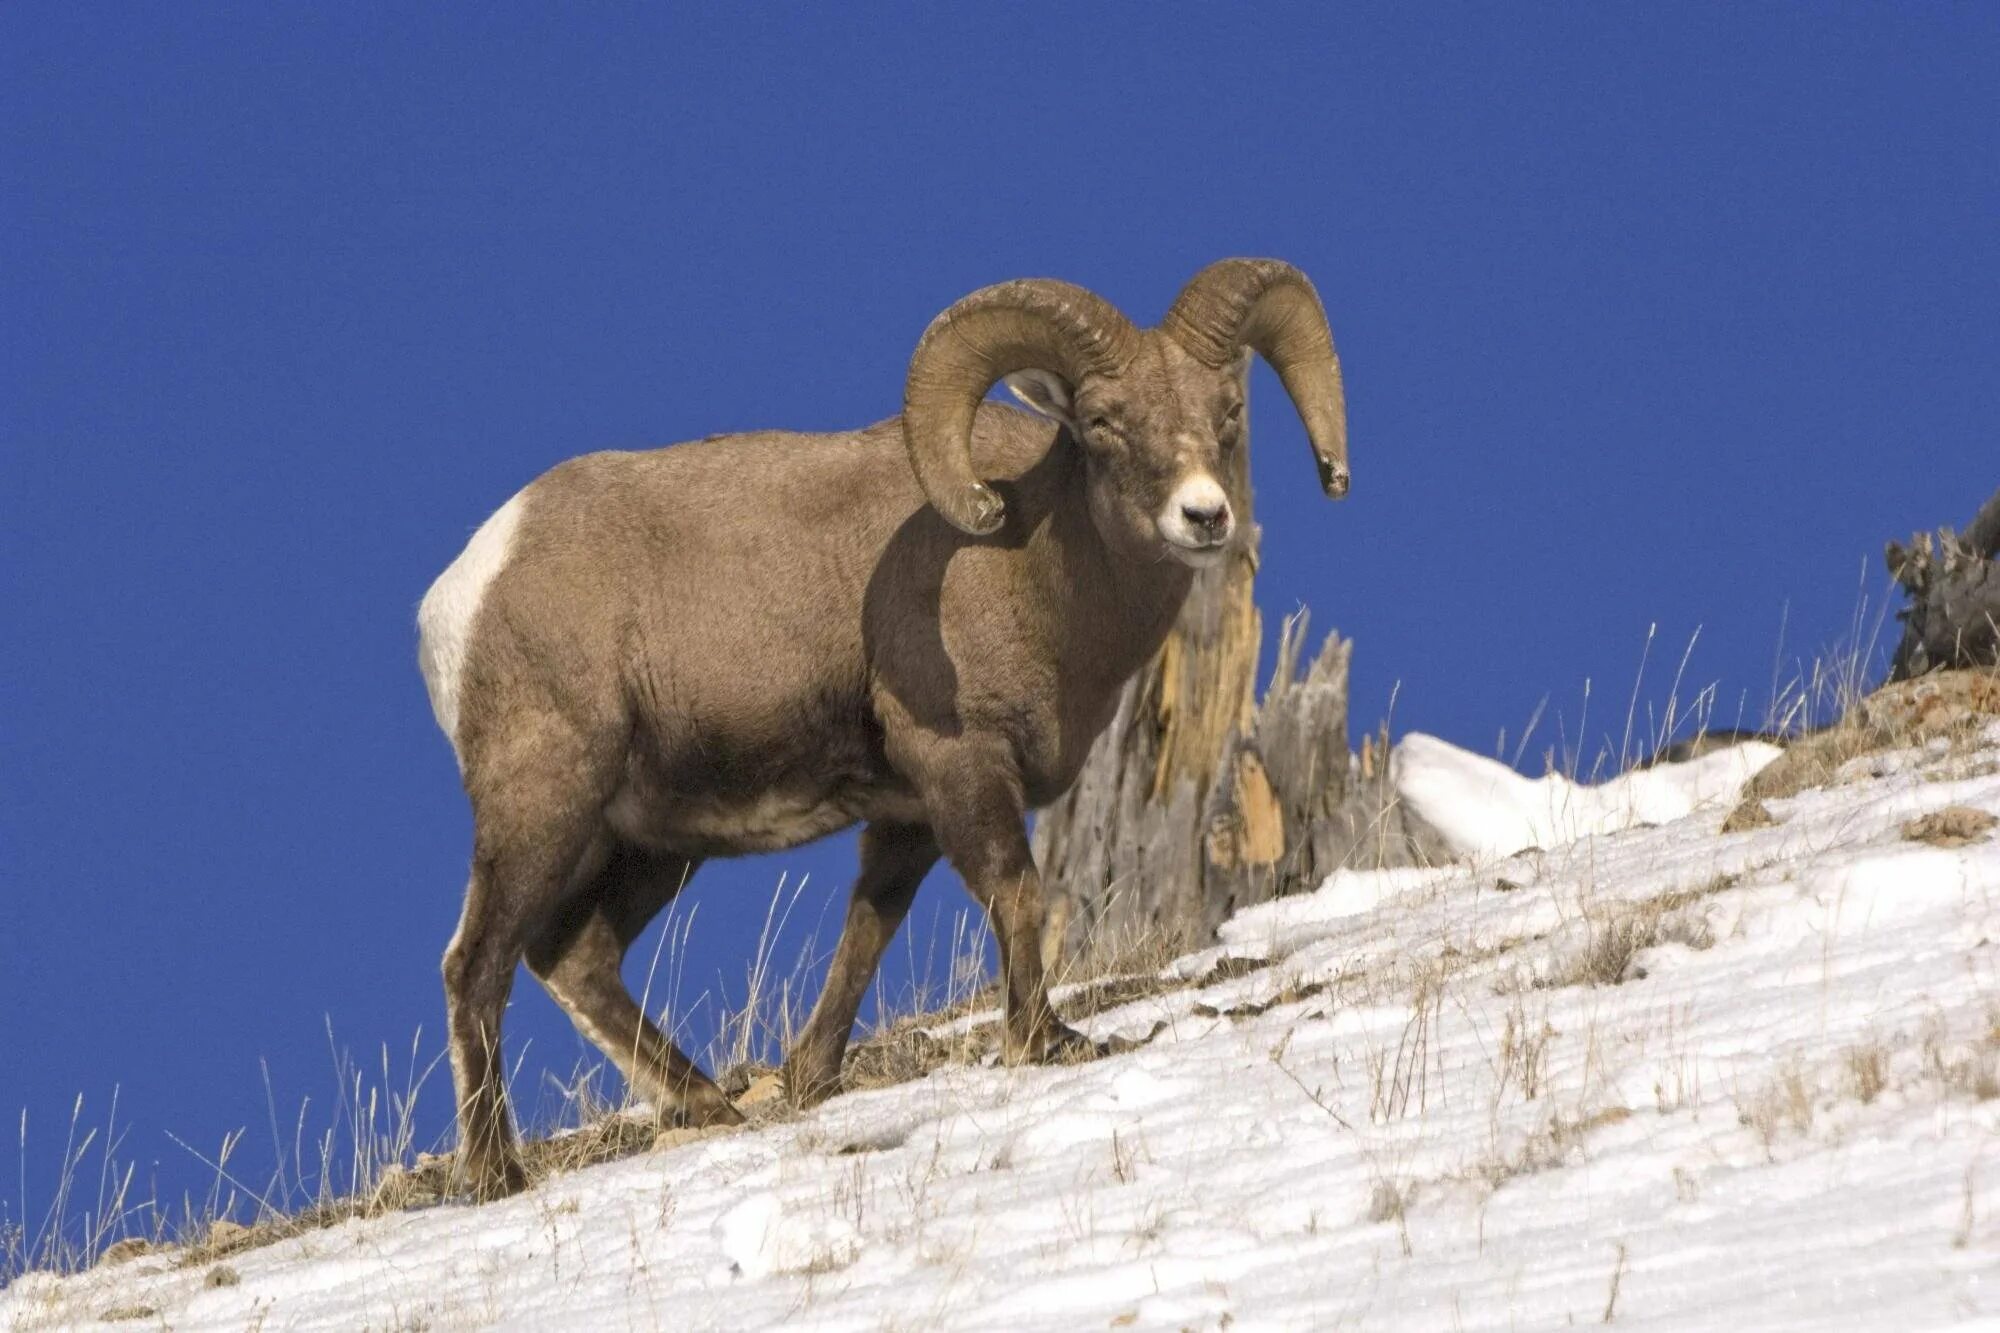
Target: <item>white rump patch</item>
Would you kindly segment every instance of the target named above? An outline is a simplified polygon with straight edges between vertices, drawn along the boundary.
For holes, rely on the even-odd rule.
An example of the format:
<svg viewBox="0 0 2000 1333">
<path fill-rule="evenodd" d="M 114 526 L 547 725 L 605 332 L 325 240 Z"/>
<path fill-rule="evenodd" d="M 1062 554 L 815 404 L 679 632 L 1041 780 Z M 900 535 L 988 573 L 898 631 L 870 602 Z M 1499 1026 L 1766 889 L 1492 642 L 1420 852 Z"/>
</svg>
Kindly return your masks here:
<svg viewBox="0 0 2000 1333">
<path fill-rule="evenodd" d="M 524 505 L 524 492 L 515 495 L 479 527 L 461 553 L 427 591 L 418 609 L 419 661 L 438 723 L 457 752 L 460 683 L 475 618 L 489 584 L 506 565 Z"/>
</svg>

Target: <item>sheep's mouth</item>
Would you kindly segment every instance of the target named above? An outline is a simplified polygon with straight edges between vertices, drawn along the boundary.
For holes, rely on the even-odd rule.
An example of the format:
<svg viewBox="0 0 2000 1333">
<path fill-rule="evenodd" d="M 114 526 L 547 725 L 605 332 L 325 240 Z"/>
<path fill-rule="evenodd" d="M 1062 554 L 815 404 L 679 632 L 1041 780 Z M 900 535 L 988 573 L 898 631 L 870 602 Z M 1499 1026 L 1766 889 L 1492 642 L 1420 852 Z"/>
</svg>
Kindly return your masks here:
<svg viewBox="0 0 2000 1333">
<path fill-rule="evenodd" d="M 1197 569 L 1211 568 L 1221 562 L 1230 544 L 1228 537 L 1211 542 L 1195 544 L 1168 539 L 1164 543 L 1169 554 L 1182 563 Z"/>
</svg>

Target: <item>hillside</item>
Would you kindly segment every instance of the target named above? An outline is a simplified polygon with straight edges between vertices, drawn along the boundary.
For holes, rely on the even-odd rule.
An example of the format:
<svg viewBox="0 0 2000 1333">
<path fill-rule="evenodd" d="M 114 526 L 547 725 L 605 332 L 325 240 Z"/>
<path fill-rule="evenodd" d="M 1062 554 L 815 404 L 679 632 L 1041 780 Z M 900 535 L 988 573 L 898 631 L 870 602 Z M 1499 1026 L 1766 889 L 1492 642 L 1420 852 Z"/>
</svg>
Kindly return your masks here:
<svg viewBox="0 0 2000 1333">
<path fill-rule="evenodd" d="M 2000 1314 L 2000 738 L 1986 729 L 1848 758 L 1719 832 L 1752 763 L 1680 808 L 1632 788 L 1557 793 L 1557 806 L 1588 806 L 1584 837 L 1464 866 L 1336 875 L 1315 893 L 1261 906 L 1226 924 L 1223 945 L 1176 961 L 1161 992 L 1084 1018 L 1092 1035 L 1142 1041 L 1131 1053 L 1064 1068 L 942 1067 L 919 1081 L 842 1097 L 803 1119 L 689 1142 L 548 1180 L 525 1196 L 489 1208 L 449 1205 L 357 1222 L 186 1268 L 164 1252 L 64 1279 L 31 1274 L 0 1295 L 0 1322 L 17 1329 L 66 1327 L 116 1315 L 124 1327 L 271 1328 L 1544 1328 L 1568 1323 L 1697 1328 L 1947 1327 Z M 1474 830 L 1505 822 L 1501 799 L 1464 780 L 1482 762 L 1425 737 L 1401 752 L 1402 783 L 1449 795 Z"/>
</svg>

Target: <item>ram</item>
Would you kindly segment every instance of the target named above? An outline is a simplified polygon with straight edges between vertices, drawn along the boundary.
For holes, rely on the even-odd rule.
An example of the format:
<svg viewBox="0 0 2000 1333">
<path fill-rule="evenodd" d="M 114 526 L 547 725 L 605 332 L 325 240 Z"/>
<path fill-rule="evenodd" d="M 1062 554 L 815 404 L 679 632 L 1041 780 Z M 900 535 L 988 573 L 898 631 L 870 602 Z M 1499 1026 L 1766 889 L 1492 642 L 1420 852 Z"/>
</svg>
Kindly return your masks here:
<svg viewBox="0 0 2000 1333">
<path fill-rule="evenodd" d="M 706 859 L 788 848 L 862 822 L 860 870 L 822 995 L 783 1065 L 787 1094 L 806 1105 L 834 1093 L 859 1003 L 921 880 L 942 854 L 989 916 L 1005 981 L 1004 1057 L 1040 1061 L 1083 1041 L 1051 1011 L 1039 952 L 1042 897 L 1023 819 L 1070 786 L 1125 683 L 1161 645 L 1199 569 L 1218 561 L 1238 531 L 1228 454 L 1242 448 L 1249 351 L 1273 365 L 1304 421 L 1326 494 L 1344 495 L 1349 481 L 1341 374 L 1320 301 L 1304 274 L 1280 261 L 1239 259 L 1212 264 L 1187 285 L 1158 329 L 1141 330 L 1092 292 L 1051 279 L 1002 282 L 952 304 L 925 331 L 909 365 L 902 417 L 842 434 L 752 433 L 574 459 L 537 478 L 486 521 L 422 600 L 420 662 L 438 721 L 455 749 L 474 818 L 472 865 L 461 920 L 443 960 L 464 1180 L 482 1198 L 523 1187 L 498 1060 L 502 1014 L 520 961 L 660 1113 L 700 1126 L 741 1120 L 721 1090 L 650 1022 L 619 976 L 625 950 Z M 1002 378 L 1034 414 L 982 400 Z"/>
</svg>

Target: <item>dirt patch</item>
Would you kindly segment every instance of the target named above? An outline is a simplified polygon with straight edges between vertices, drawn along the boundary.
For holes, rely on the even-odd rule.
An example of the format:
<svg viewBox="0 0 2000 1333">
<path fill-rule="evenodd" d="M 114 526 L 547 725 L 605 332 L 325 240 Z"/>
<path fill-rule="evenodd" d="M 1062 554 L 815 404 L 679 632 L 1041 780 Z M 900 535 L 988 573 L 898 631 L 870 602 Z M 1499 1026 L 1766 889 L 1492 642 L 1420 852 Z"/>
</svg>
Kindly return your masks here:
<svg viewBox="0 0 2000 1333">
<path fill-rule="evenodd" d="M 1960 847 L 1985 839 L 2000 821 L 1994 814 L 1971 807 L 1955 805 L 1945 807 L 1905 823 L 1901 828 L 1904 839 L 1944 848 Z"/>
<path fill-rule="evenodd" d="M 843 1067 L 844 1089 L 851 1091 L 882 1087 L 918 1080 L 947 1065 L 974 1063 L 992 1047 L 986 1036 L 976 1030 L 946 1037 L 936 1036 L 914 1022 L 902 1024 L 851 1045 Z"/>
<path fill-rule="evenodd" d="M 1239 979 L 1265 969 L 1270 965 L 1270 960 L 1262 958 L 1228 956 L 1219 959 L 1198 978 L 1189 984 L 1194 988 L 1202 988 L 1222 982 Z"/>
<path fill-rule="evenodd" d="M 1733 809 L 1722 825 L 1721 832 L 1726 834 L 1749 831 L 1776 826 L 1779 822 L 1762 799 L 1746 798 Z"/>
<path fill-rule="evenodd" d="M 1222 1009 L 1205 1002 L 1197 1002 L 1190 1011 L 1197 1017 L 1243 1019 L 1260 1016 L 1275 1007 L 1300 1001 L 1321 994 L 1329 988 L 1325 982 L 1312 982 L 1302 983 L 1295 980 L 1287 983 L 1271 996 L 1261 1001 L 1245 1001 Z"/>
<path fill-rule="evenodd" d="M 1161 975 L 1142 975 L 1107 978 L 1087 985 L 1066 995 L 1059 1008 L 1067 1021 L 1075 1022 L 1141 999 L 1149 998 L 1185 988 L 1185 983 Z"/>
<path fill-rule="evenodd" d="M 150 1240 L 138 1237 L 130 1237 L 118 1241 L 106 1247 L 97 1260 L 97 1267 L 114 1266 L 154 1252 L 162 1247 Z"/>
</svg>

